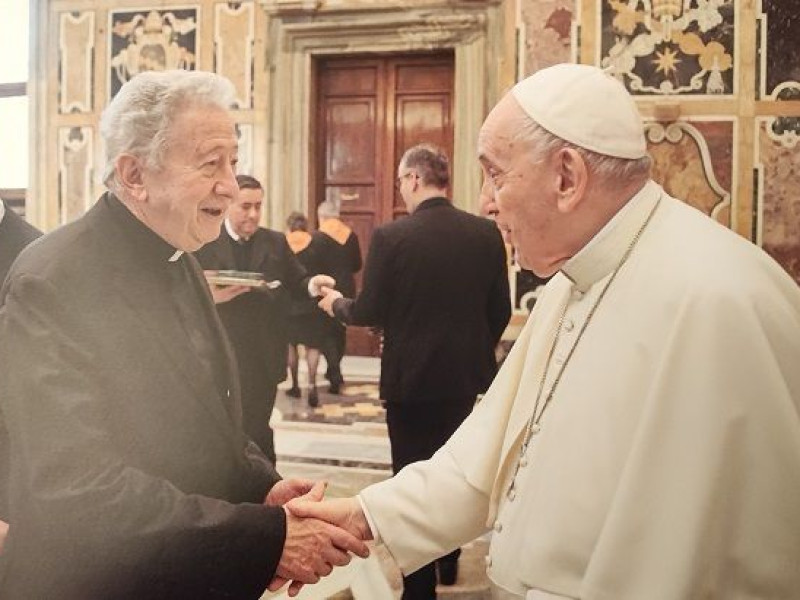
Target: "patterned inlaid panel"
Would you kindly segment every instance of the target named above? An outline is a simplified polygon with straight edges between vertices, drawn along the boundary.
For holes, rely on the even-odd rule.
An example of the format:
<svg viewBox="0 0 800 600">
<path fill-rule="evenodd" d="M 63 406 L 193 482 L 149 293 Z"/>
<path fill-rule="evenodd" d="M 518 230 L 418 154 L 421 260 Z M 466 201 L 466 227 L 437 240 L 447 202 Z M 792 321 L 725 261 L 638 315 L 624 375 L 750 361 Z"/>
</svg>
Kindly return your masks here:
<svg viewBox="0 0 800 600">
<path fill-rule="evenodd" d="M 734 123 L 731 119 L 716 121 L 683 121 L 667 124 L 652 122 L 646 124 L 649 151 L 654 161 L 653 178 L 662 185 L 669 194 L 694 206 L 726 226 L 731 226 L 731 193 Z"/>
<path fill-rule="evenodd" d="M 109 100 L 117 93 L 123 84 L 139 72 L 154 70 L 181 69 L 194 69 L 196 64 L 197 48 L 197 40 L 198 8 L 176 8 L 168 10 L 146 9 L 132 11 L 113 11 L 109 13 L 110 49 L 109 68 Z"/>
<path fill-rule="evenodd" d="M 602 3 L 601 22 L 601 65 L 612 69 L 632 93 L 644 95 L 680 94 L 684 95 L 723 94 L 728 95 L 734 93 L 734 13 L 734 0 L 597 0 Z"/>
<path fill-rule="evenodd" d="M 575 0 L 520 0 L 520 15 L 524 47 L 520 60 L 518 77 L 521 79 L 543 68 L 559 63 L 573 61 L 573 49 L 575 45 L 573 26 L 575 15 Z"/>
<path fill-rule="evenodd" d="M 92 184 L 93 164 L 93 127 L 61 127 L 58 131 L 58 182 L 59 216 L 61 223 L 66 223 L 82 215 L 88 207 L 93 194 Z"/>
<path fill-rule="evenodd" d="M 214 68 L 216 72 L 226 77 L 233 83 L 236 90 L 236 103 L 238 108 L 247 109 L 252 107 L 253 77 L 253 52 L 255 5 L 251 3 L 237 3 L 230 2 L 216 4 L 214 35 Z"/>
<path fill-rule="evenodd" d="M 92 72 L 94 61 L 95 33 L 95 13 L 90 11 L 60 13 L 59 32 L 59 81 L 58 92 L 60 113 L 84 113 L 91 112 L 93 103 Z"/>
<path fill-rule="evenodd" d="M 759 94 L 761 98 L 771 98 L 781 100 L 800 100 L 800 24 L 800 0 L 761 0 L 761 13 L 758 19 L 758 40 L 759 60 L 758 64 L 760 79 Z"/>
<path fill-rule="evenodd" d="M 800 283 L 800 155 L 796 144 L 797 140 L 779 136 L 773 130 L 774 118 L 760 119 L 757 128 L 757 143 L 756 172 L 758 177 L 757 200 L 761 215 L 760 232 L 760 241 L 764 249 L 769 253 Z"/>
</svg>

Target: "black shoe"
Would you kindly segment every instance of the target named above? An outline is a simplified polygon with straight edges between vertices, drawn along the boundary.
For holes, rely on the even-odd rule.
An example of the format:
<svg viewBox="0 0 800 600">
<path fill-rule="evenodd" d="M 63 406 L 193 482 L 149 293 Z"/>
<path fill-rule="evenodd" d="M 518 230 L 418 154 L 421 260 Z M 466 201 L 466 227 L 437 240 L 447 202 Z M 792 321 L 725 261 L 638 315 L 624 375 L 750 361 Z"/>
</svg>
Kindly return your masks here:
<svg viewBox="0 0 800 600">
<path fill-rule="evenodd" d="M 312 388 L 309 392 L 308 403 L 310 407 L 315 408 L 319 406 L 319 401 L 318 394 L 316 388 Z"/>
<path fill-rule="evenodd" d="M 455 585 L 458 573 L 458 561 L 437 561 L 436 566 L 437 568 L 438 580 L 441 585 L 448 586 Z"/>
<path fill-rule="evenodd" d="M 301 392 L 300 388 L 296 386 L 292 386 L 285 394 L 291 397 L 298 398 L 302 397 L 301 396 Z"/>
<path fill-rule="evenodd" d="M 340 389 L 341 384 L 339 383 L 331 383 L 329 387 L 328 392 L 331 394 L 337 394 L 337 396 L 340 392 L 341 387 Z"/>
</svg>

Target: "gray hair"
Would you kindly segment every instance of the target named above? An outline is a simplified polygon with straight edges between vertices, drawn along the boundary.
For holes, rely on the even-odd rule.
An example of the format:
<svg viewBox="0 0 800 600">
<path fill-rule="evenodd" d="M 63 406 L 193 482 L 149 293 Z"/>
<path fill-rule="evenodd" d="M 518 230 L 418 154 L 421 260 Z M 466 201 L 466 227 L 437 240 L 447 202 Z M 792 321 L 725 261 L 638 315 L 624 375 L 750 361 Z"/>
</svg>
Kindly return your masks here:
<svg viewBox="0 0 800 600">
<path fill-rule="evenodd" d="M 143 159 L 148 167 L 154 168 L 161 164 L 167 144 L 169 130 L 178 112 L 189 106 L 205 105 L 216 106 L 228 110 L 235 101 L 235 89 L 232 83 L 224 77 L 210 72 L 179 70 L 141 72 L 123 86 L 104 111 L 100 121 L 100 133 L 104 142 L 105 152 L 102 182 L 113 191 L 116 186 L 115 161 L 122 154 L 130 154 Z"/>
<path fill-rule="evenodd" d="M 448 187 L 450 182 L 448 157 L 442 149 L 434 145 L 422 143 L 407 149 L 400 162 L 401 166 L 407 169 L 415 169 L 424 185 L 442 189 Z"/>
<path fill-rule="evenodd" d="M 329 200 L 325 200 L 319 205 L 317 210 L 317 214 L 320 219 L 327 218 L 335 218 L 340 216 L 340 210 L 338 204 Z"/>
<path fill-rule="evenodd" d="M 564 140 L 549 132 L 525 114 L 515 136 L 517 140 L 527 142 L 531 147 L 535 161 L 543 160 L 554 153 L 567 148 L 577 151 L 585 161 L 589 172 L 595 175 L 604 183 L 617 182 L 630 182 L 649 177 L 653 161 L 649 155 L 636 159 L 628 159 L 610 156 L 591 151 Z"/>
</svg>

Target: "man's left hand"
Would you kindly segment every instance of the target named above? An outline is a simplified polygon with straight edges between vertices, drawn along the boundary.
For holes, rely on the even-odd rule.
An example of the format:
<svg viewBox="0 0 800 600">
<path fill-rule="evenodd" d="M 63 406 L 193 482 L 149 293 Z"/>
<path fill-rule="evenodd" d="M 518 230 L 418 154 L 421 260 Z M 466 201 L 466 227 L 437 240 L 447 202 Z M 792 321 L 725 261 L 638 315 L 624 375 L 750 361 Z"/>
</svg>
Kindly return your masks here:
<svg viewBox="0 0 800 600">
<path fill-rule="evenodd" d="M 322 500 L 327 483 L 323 481 L 315 482 L 312 480 L 295 478 L 282 480 L 276 483 L 269 491 L 265 499 L 264 504 L 271 506 L 282 506 L 286 503 L 296 498 L 314 502 Z"/>
<path fill-rule="evenodd" d="M 2 555 L 5 541 L 9 529 L 9 525 L 5 522 L 0 520 L 0 555 Z"/>
</svg>

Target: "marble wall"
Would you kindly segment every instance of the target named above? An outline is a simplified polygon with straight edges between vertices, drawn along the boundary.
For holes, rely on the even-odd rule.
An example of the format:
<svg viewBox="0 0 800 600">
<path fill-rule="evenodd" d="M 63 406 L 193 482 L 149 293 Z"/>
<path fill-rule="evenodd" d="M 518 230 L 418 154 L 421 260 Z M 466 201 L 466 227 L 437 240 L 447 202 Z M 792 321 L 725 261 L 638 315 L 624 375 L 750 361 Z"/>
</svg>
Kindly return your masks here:
<svg viewBox="0 0 800 600">
<path fill-rule="evenodd" d="M 270 187 L 269 218 L 279 220 L 287 210 L 301 207 L 306 198 L 312 57 L 319 53 L 396 52 L 454 48 L 456 61 L 456 153 L 458 197 L 477 198 L 479 174 L 474 167 L 474 139 L 483 116 L 513 81 L 557 62 L 576 61 L 610 68 L 635 96 L 648 127 L 648 139 L 655 164 L 654 175 L 666 188 L 744 236 L 761 244 L 800 282 L 800 234 L 797 216 L 797 162 L 800 127 L 800 0 L 405 0 L 401 6 L 388 0 L 210 0 L 49 0 L 38 4 L 32 16 L 37 26 L 37 53 L 31 86 L 37 132 L 28 211 L 36 224 L 48 230 L 79 215 L 100 194 L 101 149 L 97 128 L 100 112 L 124 81 L 143 69 L 180 68 L 214 70 L 231 79 L 237 91 L 235 114 L 241 146 L 240 168 L 265 179 Z"/>
</svg>

